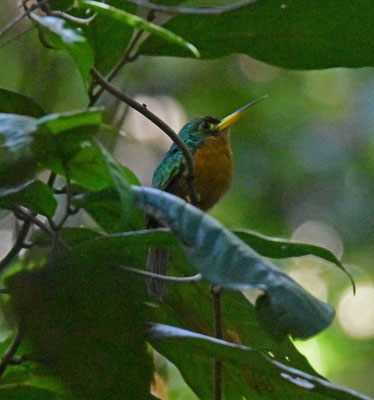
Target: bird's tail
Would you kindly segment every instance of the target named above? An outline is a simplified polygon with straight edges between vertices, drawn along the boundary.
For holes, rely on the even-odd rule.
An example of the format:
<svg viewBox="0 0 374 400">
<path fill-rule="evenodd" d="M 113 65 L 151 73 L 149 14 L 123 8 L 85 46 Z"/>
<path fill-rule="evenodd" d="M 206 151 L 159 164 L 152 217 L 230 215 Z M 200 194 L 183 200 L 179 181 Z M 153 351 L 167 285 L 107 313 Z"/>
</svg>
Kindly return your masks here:
<svg viewBox="0 0 374 400">
<path fill-rule="evenodd" d="M 169 257 L 169 253 L 168 249 L 160 248 L 150 248 L 148 254 L 146 266 L 146 270 L 149 272 L 156 273 L 161 275 L 165 275 Z M 147 289 L 149 294 L 155 297 L 160 300 L 164 297 L 166 282 L 156 278 L 147 278 Z"/>
</svg>

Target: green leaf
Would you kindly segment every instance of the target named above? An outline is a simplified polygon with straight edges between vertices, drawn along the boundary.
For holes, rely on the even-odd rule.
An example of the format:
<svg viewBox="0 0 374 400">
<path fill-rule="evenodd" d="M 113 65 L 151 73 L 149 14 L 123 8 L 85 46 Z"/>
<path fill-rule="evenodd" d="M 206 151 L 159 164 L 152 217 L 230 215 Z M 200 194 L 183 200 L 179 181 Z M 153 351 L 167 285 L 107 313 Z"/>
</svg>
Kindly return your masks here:
<svg viewBox="0 0 374 400">
<path fill-rule="evenodd" d="M 256 251 L 263 256 L 271 258 L 283 258 L 298 257 L 308 255 L 313 255 L 335 264 L 339 268 L 347 275 L 351 282 L 354 295 L 356 290 L 355 283 L 350 273 L 330 250 L 323 248 L 319 246 L 305 243 L 291 241 L 289 240 L 269 237 L 250 230 L 235 230 L 232 232 Z"/>
<path fill-rule="evenodd" d="M 122 211 L 121 214 L 121 219 L 120 223 L 127 227 L 127 230 L 132 230 L 141 229 L 144 225 L 142 216 L 134 206 L 133 195 L 129 188 L 129 184 L 128 175 L 123 168 L 103 146 L 99 146 L 108 171 L 111 177 L 113 186 L 116 190 L 119 196 Z"/>
<path fill-rule="evenodd" d="M 3 113 L 16 114 L 20 114 L 29 116 L 37 118 L 42 117 L 45 113 L 38 104 L 28 97 L 16 92 L 10 90 L 4 89 L 0 89 L 0 112 Z"/>
<path fill-rule="evenodd" d="M 316 69 L 336 67 L 361 67 L 374 65 L 374 28 L 371 20 L 374 10 L 374 4 L 366 0 L 358 0 L 354 2 L 347 0 L 340 1 L 332 0 L 319 1 L 311 3 L 304 0 L 293 0 L 286 2 L 278 0 L 259 1 L 237 10 L 218 15 L 178 15 L 164 25 L 165 29 L 169 29 L 190 42 L 195 44 L 201 53 L 201 57 L 207 59 L 219 57 L 234 53 L 244 53 L 264 62 L 286 68 L 299 69 Z M 189 52 L 171 43 L 166 43 L 153 35 L 145 41 L 141 47 L 141 54 L 190 57 Z"/>
<path fill-rule="evenodd" d="M 86 38 L 76 29 L 64 27 L 67 25 L 65 20 L 55 17 L 49 16 L 40 16 L 36 14 L 32 14 L 32 18 L 37 24 L 38 28 L 45 37 L 50 45 L 55 49 L 62 50 L 70 55 L 74 60 L 86 86 L 88 86 L 90 79 L 90 71 L 94 64 L 94 58 L 92 50 Z"/>
<path fill-rule="evenodd" d="M 90 0 L 79 0 L 79 5 L 84 8 L 91 9 L 99 13 L 107 16 L 129 26 L 149 32 L 161 38 L 162 42 L 170 42 L 182 48 L 193 56 L 198 57 L 200 56 L 199 52 L 194 45 L 188 42 L 181 37 L 169 30 L 158 26 L 139 17 L 122 10 L 112 7 L 104 3 Z"/>
<path fill-rule="evenodd" d="M 35 174 L 37 166 L 36 162 L 30 148 L 30 144 L 32 140 L 32 135 L 37 129 L 37 119 L 28 116 L 12 114 L 0 114 L 0 186 L 11 186 L 19 184 L 31 178 Z"/>
<path fill-rule="evenodd" d="M 53 190 L 49 186 L 42 182 L 34 179 L 27 182 L 19 186 L 8 188 L 4 188 L 0 189 L 0 207 L 9 208 L 16 205 L 20 205 L 26 207 L 31 211 L 49 217 L 53 217 L 57 207 L 57 202 L 54 196 Z"/>
<path fill-rule="evenodd" d="M 86 34 L 87 38 L 90 42 L 94 52 L 95 58 L 95 66 L 104 76 L 113 69 L 116 64 L 121 58 L 125 51 L 131 39 L 133 31 L 132 27 L 103 13 L 99 13 L 90 24 L 86 27 Z M 133 4 L 125 2 L 122 0 L 111 0 L 106 3 L 115 8 L 130 13 L 134 14 L 137 7 Z"/>
<path fill-rule="evenodd" d="M 61 400 L 68 399 L 51 390 L 36 387 L 23 383 L 18 384 L 12 384 L 4 385 L 0 386 L 0 400 Z"/>
<path fill-rule="evenodd" d="M 126 275 L 119 269 L 114 267 L 109 255 L 104 262 L 86 263 L 86 255 L 61 250 L 50 264 L 41 268 L 34 264 L 34 269 L 28 268 L 7 277 L 5 283 L 11 294 L 12 305 L 16 315 L 23 317 L 26 328 L 24 341 L 32 346 L 33 354 L 47 373 L 60 378 L 77 398 L 99 400 L 106 399 L 117 400 L 149 399 L 149 391 L 152 372 L 152 363 L 147 352 L 144 332 L 146 325 L 143 297 L 144 291 L 139 290 L 138 282 Z"/>
<path fill-rule="evenodd" d="M 46 115 L 38 120 L 39 131 L 43 131 L 43 127 L 47 129 L 49 133 L 55 134 L 59 134 L 63 132 L 72 131 L 78 128 L 81 132 L 83 129 L 88 130 L 91 126 L 96 130 L 102 121 L 102 109 L 96 107 L 88 109 L 75 111 L 62 113 L 50 114 Z"/>
<path fill-rule="evenodd" d="M 200 273 L 209 281 L 225 288 L 242 291 L 255 288 L 266 291 L 258 300 L 258 316 L 273 335 L 281 337 L 290 333 L 293 337 L 306 338 L 315 335 L 328 326 L 333 321 L 334 311 L 328 304 L 320 301 L 307 292 L 282 271 L 264 259 L 232 233 L 227 230 L 215 219 L 184 201 L 168 193 L 152 188 L 144 188 L 132 186 L 136 204 L 147 213 L 157 218 L 170 227 L 180 239 L 187 257 Z"/>
<path fill-rule="evenodd" d="M 69 227 L 67 228 L 62 228 L 59 232 L 65 244 L 72 247 L 82 243 L 86 241 L 91 240 L 97 238 L 101 236 L 101 234 L 88 228 Z M 51 236 L 44 231 L 38 230 L 33 234 L 32 238 L 32 242 L 36 245 L 42 247 L 46 247 L 51 245 Z"/>
<path fill-rule="evenodd" d="M 154 324 L 149 331 L 151 342 L 156 348 L 161 349 L 163 353 L 168 355 L 171 361 L 178 359 L 182 356 L 192 354 L 198 358 L 207 357 L 211 359 L 217 358 L 222 360 L 226 369 L 240 368 L 241 374 L 246 374 L 248 367 L 262 377 L 264 383 L 274 389 L 277 385 L 277 391 L 270 396 L 262 397 L 268 399 L 272 398 L 277 399 L 283 398 L 323 399 L 329 398 L 341 400 L 371 400 L 370 397 L 331 383 L 324 379 L 306 373 L 273 360 L 270 356 L 246 346 L 231 343 L 204 335 L 162 324 Z M 245 398 L 254 398 L 252 389 L 247 387 Z"/>
</svg>

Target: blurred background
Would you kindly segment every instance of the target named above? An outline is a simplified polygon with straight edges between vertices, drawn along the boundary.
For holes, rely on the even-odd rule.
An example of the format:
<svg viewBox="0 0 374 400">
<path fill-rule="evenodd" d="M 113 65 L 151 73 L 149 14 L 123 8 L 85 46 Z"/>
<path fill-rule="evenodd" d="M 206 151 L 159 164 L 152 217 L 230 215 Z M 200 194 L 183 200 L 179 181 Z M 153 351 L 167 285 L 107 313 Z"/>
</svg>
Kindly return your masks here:
<svg viewBox="0 0 374 400">
<path fill-rule="evenodd" d="M 263 64 L 247 56 L 237 55 L 210 61 L 202 61 L 186 59 L 140 57 L 137 62 L 128 64 L 114 83 L 139 100 L 178 131 L 189 119 L 206 115 L 222 118 L 250 101 L 267 94 L 268 98 L 255 106 L 231 130 L 232 146 L 236 168 L 231 190 L 211 213 L 229 228 L 249 228 L 264 234 L 318 244 L 328 248 L 341 258 L 356 280 L 358 293 L 353 297 L 349 281 L 336 267 L 312 257 L 305 257 L 289 261 L 276 262 L 315 296 L 332 304 L 338 310 L 334 325 L 317 337 L 297 344 L 318 372 L 333 381 L 374 396 L 374 382 L 372 375 L 374 363 L 374 69 L 335 69 L 320 71 L 290 71 Z M 48 112 L 68 111 L 86 107 L 88 100 L 79 75 L 72 61 L 64 54 L 40 46 L 36 30 L 24 20 L 0 39 L 0 86 L 30 96 Z M 112 148 L 117 159 L 134 171 L 144 185 L 150 185 L 153 170 L 170 146 L 170 140 L 159 130 L 140 115 L 104 95 L 97 105 L 104 105 L 107 122 L 119 127 L 119 134 L 114 137 L 104 132 L 102 137 Z M 7 216 L 0 224 L 0 258 L 4 255 L 12 242 L 11 232 L 14 222 Z M 0 29 L 19 12 L 14 2 L 3 0 L 0 4 Z M 180 381 L 172 381 L 172 388 L 182 394 L 178 398 L 192 399 L 178 386 Z"/>
</svg>

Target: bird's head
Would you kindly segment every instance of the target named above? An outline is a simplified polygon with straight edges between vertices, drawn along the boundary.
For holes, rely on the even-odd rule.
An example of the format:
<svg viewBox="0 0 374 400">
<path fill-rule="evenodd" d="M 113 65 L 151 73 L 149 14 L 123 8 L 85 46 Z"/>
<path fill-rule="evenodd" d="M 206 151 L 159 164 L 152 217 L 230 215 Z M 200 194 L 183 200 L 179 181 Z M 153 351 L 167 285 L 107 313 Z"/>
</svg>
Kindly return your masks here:
<svg viewBox="0 0 374 400">
<path fill-rule="evenodd" d="M 260 98 L 253 101 L 221 120 L 210 116 L 208 116 L 197 118 L 188 123 L 183 127 L 181 131 L 182 139 L 186 141 L 190 140 L 194 141 L 204 139 L 209 137 L 221 135 L 228 135 L 229 130 L 230 126 L 243 117 L 248 109 L 249 108 L 267 96 L 264 96 Z"/>
</svg>

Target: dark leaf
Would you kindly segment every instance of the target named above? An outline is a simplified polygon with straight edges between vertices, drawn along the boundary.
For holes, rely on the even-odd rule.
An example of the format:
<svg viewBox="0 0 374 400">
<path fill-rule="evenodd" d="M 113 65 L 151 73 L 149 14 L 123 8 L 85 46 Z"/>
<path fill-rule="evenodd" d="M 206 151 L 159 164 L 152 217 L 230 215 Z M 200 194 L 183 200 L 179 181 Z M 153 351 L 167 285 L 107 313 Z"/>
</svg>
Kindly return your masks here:
<svg viewBox="0 0 374 400">
<path fill-rule="evenodd" d="M 37 165 L 33 155 L 30 150 L 30 144 L 32 140 L 32 135 L 37 129 L 37 119 L 23 115 L 9 114 L 0 114 L 0 186 L 13 186 L 24 182 L 33 177 L 36 171 Z"/>
<path fill-rule="evenodd" d="M 41 214 L 48 217 L 53 217 L 57 207 L 57 202 L 54 197 L 53 190 L 46 184 L 38 180 L 31 180 L 19 186 L 8 188 L 4 188 L 0 189 L 0 207 L 7 208 L 19 205 L 26 207 L 31 211 L 37 214 Z"/>
<path fill-rule="evenodd" d="M 345 0 L 337 2 L 333 0 L 310 2 L 303 0 L 292 0 L 285 2 L 278 0 L 258 0 L 257 2 L 240 9 L 219 15 L 178 15 L 163 26 L 192 43 L 199 49 L 202 58 L 215 58 L 234 53 L 244 53 L 264 62 L 286 68 L 301 69 L 316 69 L 336 67 L 361 67 L 374 65 L 374 31 L 371 19 L 374 9 L 373 3 L 366 0 L 351 1 Z M 165 42 L 152 35 L 141 47 L 141 54 L 191 57 L 186 50 L 171 43 Z"/>
<path fill-rule="evenodd" d="M 64 252 L 57 255 L 46 267 L 23 270 L 7 277 L 5 283 L 11 294 L 12 304 L 17 315 L 23 318 L 26 328 L 25 341 L 32 346 L 35 359 L 42 365 L 46 373 L 59 377 L 77 398 L 94 400 L 99 399 L 117 400 L 149 399 L 149 392 L 152 369 L 151 361 L 147 352 L 144 334 L 146 324 L 142 293 L 137 282 L 124 274 L 120 269 L 114 267 L 109 253 L 105 261 L 100 262 L 86 263 L 85 254 Z"/>
<path fill-rule="evenodd" d="M 36 387 L 23 383 L 13 384 L 4 385 L 0 386 L 0 400 L 62 400 L 69 398 L 62 396 L 55 392 L 51 390 L 43 388 Z"/>
<path fill-rule="evenodd" d="M 160 27 L 137 16 L 127 12 L 97 1 L 87 0 L 79 0 L 80 6 L 93 10 L 99 13 L 131 27 L 147 31 L 156 36 L 160 37 L 162 41 L 172 43 L 182 48 L 193 56 L 198 57 L 200 56 L 198 51 L 194 45 L 188 42 L 181 37 L 162 27 Z"/>
<path fill-rule="evenodd" d="M 28 97 L 16 92 L 10 90 L 4 89 L 0 89 L 0 112 L 3 113 L 16 114 L 20 114 L 29 116 L 37 118 L 42 117 L 45 113 L 38 104 Z"/>
<path fill-rule="evenodd" d="M 168 193 L 155 189 L 132 186 L 136 204 L 143 210 L 172 228 L 180 240 L 187 256 L 196 269 L 209 281 L 225 288 L 242 291 L 255 288 L 265 291 L 266 301 L 261 301 L 261 312 L 259 316 L 274 335 L 279 336 L 290 334 L 294 337 L 306 338 L 317 334 L 331 323 L 334 317 L 334 310 L 327 304 L 322 302 L 315 298 L 274 265 L 262 258 L 253 250 L 232 233 L 227 230 L 215 219 L 184 201 Z M 266 323 L 267 319 L 272 319 L 271 327 Z"/>
<path fill-rule="evenodd" d="M 165 354 L 169 355 L 170 360 L 178 359 L 185 354 L 193 354 L 197 357 L 208 357 L 212 359 L 217 358 L 223 361 L 226 369 L 237 368 L 244 375 L 248 369 L 258 372 L 273 390 L 277 385 L 278 393 L 272 393 L 272 397 L 265 396 L 260 398 L 288 399 L 292 398 L 313 399 L 324 399 L 329 398 L 341 400 L 371 400 L 371 398 L 357 392 L 333 384 L 328 381 L 287 366 L 274 360 L 269 356 L 245 346 L 227 342 L 204 335 L 162 324 L 154 324 L 149 331 L 151 342 Z M 246 397 L 252 399 L 252 391 L 248 388 Z"/>
<path fill-rule="evenodd" d="M 87 38 L 90 42 L 94 52 L 95 58 L 95 67 L 104 75 L 111 71 L 116 64 L 120 59 L 124 53 L 131 38 L 134 29 L 128 25 L 109 17 L 105 14 L 99 13 L 91 23 L 86 27 Z M 113 7 L 129 13 L 136 13 L 136 6 L 133 4 L 125 2 L 121 0 L 111 0 L 106 3 Z"/>
<path fill-rule="evenodd" d="M 335 264 L 337 266 L 346 274 L 352 283 L 353 291 L 355 294 L 355 284 L 353 278 L 349 272 L 331 251 L 316 245 L 306 243 L 296 242 L 284 239 L 274 238 L 266 236 L 250 230 L 235 230 L 234 232 L 238 237 L 263 256 L 271 258 L 283 258 L 298 257 L 308 255 L 313 255 Z"/>
</svg>

